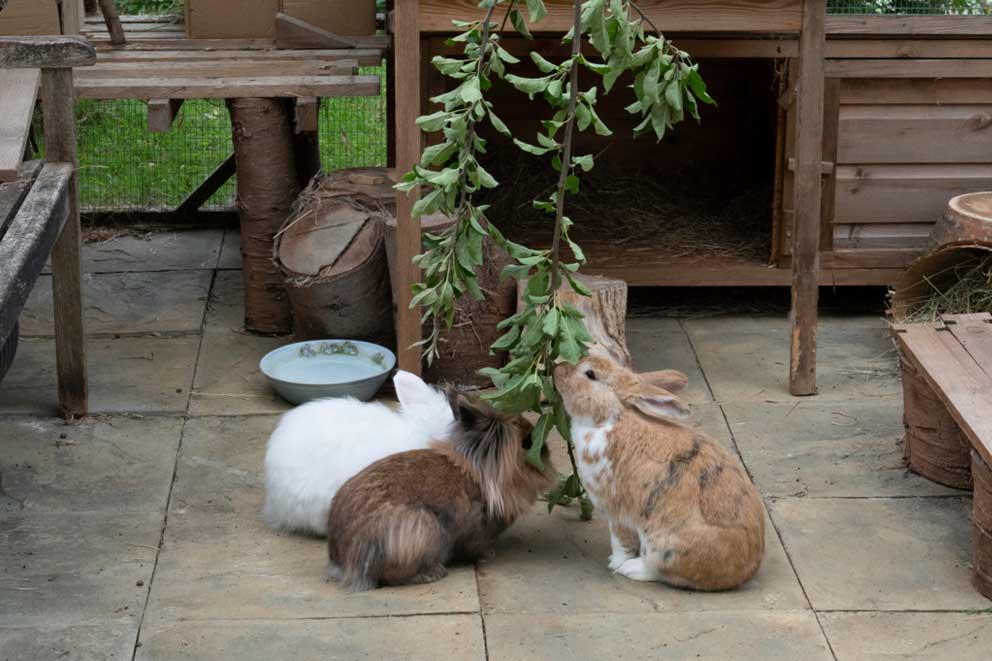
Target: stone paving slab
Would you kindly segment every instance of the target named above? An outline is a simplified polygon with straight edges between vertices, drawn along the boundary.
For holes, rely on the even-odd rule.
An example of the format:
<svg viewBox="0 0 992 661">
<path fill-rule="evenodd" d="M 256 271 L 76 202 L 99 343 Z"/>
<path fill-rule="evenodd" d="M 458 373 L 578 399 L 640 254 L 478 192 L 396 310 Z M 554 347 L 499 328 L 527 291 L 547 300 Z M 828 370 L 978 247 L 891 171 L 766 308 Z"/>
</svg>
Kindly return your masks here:
<svg viewBox="0 0 992 661">
<path fill-rule="evenodd" d="M 244 285 L 242 271 L 217 271 L 207 306 L 204 328 L 206 333 L 217 332 L 221 333 L 235 331 L 244 331 Z"/>
<path fill-rule="evenodd" d="M 131 661 L 138 626 L 137 622 L 122 621 L 104 624 L 61 627 L 36 627 L 0 628 L 0 657 L 6 661 L 39 661 L 46 660 L 89 661 Z"/>
<path fill-rule="evenodd" d="M 349 593 L 322 578 L 327 560 L 326 541 L 319 539 L 272 531 L 262 521 L 260 515 L 237 514 L 233 515 L 216 514 L 191 509 L 171 511 L 145 621 L 156 622 L 184 619 L 266 619 L 352 617 L 462 612 L 477 612 L 479 608 L 474 569 L 470 566 L 452 567 L 446 579 L 428 585 L 387 588 L 361 593 Z"/>
<path fill-rule="evenodd" d="M 104 624 L 109 620 L 138 622 L 145 603 L 164 517 L 156 513 L 111 514 L 85 512 L 62 513 L 26 512 L 0 514 L 0 558 L 0 627 L 17 626 L 35 626 L 58 627 L 80 624 Z"/>
<path fill-rule="evenodd" d="M 221 621 L 165 623 L 144 627 L 136 659 L 143 661 L 182 659 L 213 661 L 220 659 L 237 659 L 243 661 L 267 661 L 281 659 L 297 661 L 352 660 L 370 659 L 376 661 L 399 659 L 414 661 L 484 661 L 486 657 L 481 623 L 478 615 L 460 614 L 425 617 L 332 619 L 311 621 L 271 621 L 235 622 Z"/>
<path fill-rule="evenodd" d="M 771 512 L 793 564 L 814 608 L 820 610 L 953 610 L 986 609 L 991 603 L 971 588 L 971 502 L 968 498 L 829 499 L 794 498 L 772 503 Z"/>
<path fill-rule="evenodd" d="M 240 234 L 239 230 L 229 229 L 224 232 L 224 237 L 219 259 L 217 265 L 217 269 L 241 269 L 242 263 Z"/>
<path fill-rule="evenodd" d="M 127 334 L 150 333 L 188 333 L 200 331 L 213 271 L 174 271 L 168 272 L 100 274 L 84 275 L 84 318 L 86 333 Z M 33 290 L 20 318 L 22 336 L 53 336 L 54 330 L 51 276 L 42 276 Z"/>
<path fill-rule="evenodd" d="M 724 404 L 723 408 L 745 462 L 764 494 L 778 496 L 796 495 L 846 497 L 948 495 L 962 492 L 939 485 L 907 471 L 903 461 L 903 443 L 902 402 L 898 398 L 866 402 L 824 401 L 814 398 L 794 403 L 770 404 L 758 402 L 739 402 Z"/>
<path fill-rule="evenodd" d="M 223 230 L 208 229 L 171 232 L 156 232 L 133 235 L 123 235 L 109 240 L 84 243 L 82 250 L 82 268 L 85 273 L 101 273 L 211 269 L 216 268 L 223 238 Z M 46 265 L 46 273 L 50 273 L 50 267 Z"/>
<path fill-rule="evenodd" d="M 697 613 L 687 612 L 598 615 L 587 614 L 557 615 L 517 615 L 503 614 L 486 616 L 486 636 L 490 661 L 548 661 L 598 659 L 622 659 L 626 661 L 673 661 L 687 659 L 752 660 L 825 661 L 833 659 L 812 612 L 745 612 Z"/>
<path fill-rule="evenodd" d="M 788 393 L 789 352 L 790 347 L 788 322 L 777 318 L 688 319 L 684 324 L 718 402 L 749 401 L 765 402 L 800 401 Z M 899 399 L 902 394 L 897 365 L 897 357 L 888 331 L 873 317 L 866 317 L 862 323 L 855 323 L 857 319 L 844 319 L 841 324 L 823 320 L 818 336 L 818 400 L 875 400 L 888 397 Z"/>
<path fill-rule="evenodd" d="M 259 368 L 259 362 L 266 353 L 290 342 L 287 338 L 258 336 L 233 331 L 224 333 L 208 333 L 204 335 L 189 411 L 192 416 L 213 415 L 235 415 L 283 412 L 292 408 L 290 404 L 280 398 L 271 387 Z"/>
<path fill-rule="evenodd" d="M 862 612 L 858 613 L 823 613 L 819 617 L 838 661 L 890 661 L 894 659 L 914 659 L 930 661 L 986 661 L 992 653 L 992 612 L 976 613 L 909 613 Z"/>
<path fill-rule="evenodd" d="M 101 338 L 87 337 L 86 345 L 91 413 L 183 413 L 186 409 L 200 340 L 197 336 L 161 337 L 145 337 Z M 26 339 L 21 342 L 13 366 L 0 385 L 0 413 L 32 413 L 46 416 L 58 413 L 54 341 L 49 339 Z"/>
<path fill-rule="evenodd" d="M 640 372 L 668 369 L 676 369 L 686 374 L 689 378 L 689 387 L 679 395 L 687 402 L 693 404 L 712 402 L 713 400 L 688 338 L 677 323 L 672 330 L 671 320 L 637 319 L 635 323 L 628 324 L 627 339 L 628 348 L 632 355 L 634 370 Z"/>
<path fill-rule="evenodd" d="M 1 500 L 6 500 L 7 508 L 0 504 L 0 511 L 18 509 L 58 512 L 98 511 L 108 513 L 139 512 L 164 512 L 168 495 L 182 424 L 180 419 L 155 417 L 144 418 L 106 417 L 85 419 L 77 424 L 67 425 L 60 420 L 13 417 L 0 419 L 0 476 L 2 480 Z"/>
</svg>

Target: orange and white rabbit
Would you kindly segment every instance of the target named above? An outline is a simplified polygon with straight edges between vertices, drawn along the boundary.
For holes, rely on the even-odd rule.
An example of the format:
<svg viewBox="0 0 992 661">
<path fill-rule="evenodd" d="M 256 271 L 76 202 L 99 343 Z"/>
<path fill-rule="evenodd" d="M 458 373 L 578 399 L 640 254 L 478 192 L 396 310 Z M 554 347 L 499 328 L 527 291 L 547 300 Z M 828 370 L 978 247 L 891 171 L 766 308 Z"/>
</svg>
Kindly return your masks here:
<svg viewBox="0 0 992 661">
<path fill-rule="evenodd" d="M 713 439 L 675 420 L 688 414 L 687 406 L 671 392 L 656 386 L 604 357 L 587 357 L 576 365 L 560 364 L 554 372 L 555 382 L 571 420 L 571 436 L 577 452 L 579 474 L 593 504 L 609 519 L 612 549 L 609 568 L 635 581 L 660 581 L 679 587 L 711 591 L 733 589 L 752 578 L 761 564 L 764 550 L 764 510 L 759 494 L 733 456 Z M 676 391 L 685 386 L 685 376 L 673 372 L 668 386 Z"/>
</svg>

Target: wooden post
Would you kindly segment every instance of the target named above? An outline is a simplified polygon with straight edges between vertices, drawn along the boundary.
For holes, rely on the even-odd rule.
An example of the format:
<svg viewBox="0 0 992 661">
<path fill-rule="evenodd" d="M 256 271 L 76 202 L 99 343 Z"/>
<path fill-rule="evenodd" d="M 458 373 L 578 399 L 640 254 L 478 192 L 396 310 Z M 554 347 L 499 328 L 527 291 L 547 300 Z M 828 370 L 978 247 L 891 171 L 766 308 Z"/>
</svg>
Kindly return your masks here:
<svg viewBox="0 0 992 661">
<path fill-rule="evenodd" d="M 104 18 L 105 23 L 113 45 L 124 45 L 127 41 L 116 8 L 115 0 L 99 0 L 99 4 Z"/>
<path fill-rule="evenodd" d="M 818 284 L 821 201 L 822 147 L 824 120 L 824 65 L 826 0 L 805 0 L 799 47 L 799 81 L 797 99 L 797 122 L 794 219 L 792 262 L 793 266 L 791 328 L 790 392 L 794 395 L 816 395 L 816 340 L 818 305 Z"/>
<path fill-rule="evenodd" d="M 386 56 L 386 124 L 387 168 L 396 168 L 396 149 L 395 145 L 396 131 L 396 114 L 395 110 L 396 94 L 396 82 L 394 62 L 395 43 L 390 39 L 390 46 Z M 386 4 L 387 24 L 387 33 L 395 22 L 389 18 L 393 15 L 394 0 L 387 0 Z"/>
<path fill-rule="evenodd" d="M 62 30 L 64 35 L 79 35 L 84 21 L 84 17 L 83 0 L 61 0 L 61 10 Z"/>
<path fill-rule="evenodd" d="M 422 135 L 415 123 L 420 111 L 421 101 L 421 58 L 418 19 L 419 0 L 395 0 L 393 58 L 391 66 L 394 70 L 396 86 L 396 118 L 395 129 L 397 178 L 411 170 L 420 159 Z M 396 209 L 397 227 L 397 260 L 400 285 L 394 296 L 397 308 L 396 325 L 398 363 L 400 368 L 417 374 L 421 374 L 422 364 L 419 343 L 422 338 L 421 315 L 419 309 L 411 309 L 412 285 L 420 280 L 420 272 L 412 260 L 421 250 L 421 233 L 419 224 L 412 219 L 412 210 L 420 191 L 414 190 L 408 194 L 398 193 Z"/>
<path fill-rule="evenodd" d="M 293 144 L 296 169 L 298 180 L 301 190 L 306 188 L 314 177 L 321 172 L 322 167 L 319 136 L 319 113 L 320 99 L 315 97 L 303 97 L 288 100 L 293 113 L 294 123 Z"/>
<path fill-rule="evenodd" d="M 53 298 L 59 403 L 62 414 L 67 418 L 86 416 L 88 406 L 80 255 L 81 241 L 78 183 L 78 175 L 73 175 L 68 192 L 68 217 L 52 252 Z M 46 161 L 68 163 L 75 167 L 77 163 L 73 73 L 70 68 L 42 69 L 42 91 Z"/>
</svg>

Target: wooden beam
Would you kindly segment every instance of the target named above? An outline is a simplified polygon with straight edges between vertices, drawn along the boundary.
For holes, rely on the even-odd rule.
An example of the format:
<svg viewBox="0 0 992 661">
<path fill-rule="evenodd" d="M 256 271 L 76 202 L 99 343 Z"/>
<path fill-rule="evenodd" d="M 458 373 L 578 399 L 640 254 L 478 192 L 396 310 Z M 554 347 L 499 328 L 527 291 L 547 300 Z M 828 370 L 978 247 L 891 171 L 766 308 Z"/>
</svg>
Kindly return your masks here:
<svg viewBox="0 0 992 661">
<path fill-rule="evenodd" d="M 98 0 L 104 20 L 111 39 L 111 43 L 117 46 L 124 45 L 127 40 L 119 18 L 117 12 L 115 0 Z"/>
<path fill-rule="evenodd" d="M 0 183 L 0 239 L 1 241 L 9 225 L 12 221 L 43 165 L 41 161 L 35 160 L 22 163 L 17 179 L 6 183 Z"/>
<path fill-rule="evenodd" d="M 378 76 L 288 76 L 254 77 L 246 76 L 222 78 L 167 78 L 153 79 L 137 78 L 115 79 L 93 79 L 81 77 L 76 86 L 79 99 L 119 99 L 152 98 L 190 99 L 245 98 L 269 98 L 310 96 L 325 97 L 348 96 L 377 96 L 380 92 L 380 85 Z"/>
<path fill-rule="evenodd" d="M 175 212 L 177 216 L 184 216 L 194 213 L 229 180 L 236 172 L 235 157 L 233 153 L 218 166 L 177 208 Z"/>
<path fill-rule="evenodd" d="M 183 104 L 183 99 L 150 99 L 147 103 L 147 113 L 148 131 L 155 133 L 165 133 L 170 130 L 175 118 Z"/>
<path fill-rule="evenodd" d="M 296 133 L 318 131 L 319 127 L 319 115 L 320 99 L 316 97 L 300 97 L 295 99 L 294 120 L 294 129 Z"/>
<path fill-rule="evenodd" d="M 832 15 L 826 20 L 827 32 L 832 35 L 922 36 L 985 36 L 992 35 L 992 16 L 918 16 L 896 15 Z"/>
<path fill-rule="evenodd" d="M 74 169 L 68 164 L 45 164 L 38 178 L 28 192 L 0 244 L 0 337 L 7 338 L 19 316 L 68 216 L 68 200 L 67 195 Z"/>
<path fill-rule="evenodd" d="M 918 59 L 937 58 L 992 58 L 992 40 L 980 38 L 953 38 L 933 39 L 907 38 L 903 39 L 893 38 L 837 38 L 828 40 L 826 50 L 826 58 L 914 58 Z"/>
<path fill-rule="evenodd" d="M 318 75 L 357 75 L 358 60 L 325 60 L 308 58 L 303 55 L 304 51 L 294 51 L 301 56 L 295 60 L 262 59 L 244 55 L 238 60 L 223 59 L 178 61 L 105 61 L 102 56 L 98 65 L 76 71 L 76 80 L 83 80 L 97 78 L 159 78 L 180 77 L 184 78 L 205 77 L 211 78 L 224 77 L 256 77 Z"/>
<path fill-rule="evenodd" d="M 835 208 L 837 181 L 836 170 L 834 166 L 837 158 L 838 150 L 840 123 L 840 80 L 827 80 L 825 84 L 824 99 L 824 114 L 822 154 L 824 164 L 829 163 L 829 171 L 823 172 L 826 176 L 821 194 L 820 235 L 819 251 L 831 252 L 833 248 L 833 233 L 834 229 L 831 224 L 835 215 Z"/>
<path fill-rule="evenodd" d="M 992 60 L 982 59 L 860 59 L 858 60 L 828 60 L 825 66 L 825 76 L 829 78 L 907 78 L 911 79 L 938 78 L 992 78 Z"/>
<path fill-rule="evenodd" d="M 275 40 L 271 39 L 246 38 L 242 39 L 193 39 L 182 37 L 143 40 L 139 43 L 133 40 L 125 46 L 116 47 L 109 43 L 109 38 L 102 41 L 94 34 L 93 41 L 98 51 L 115 52 L 125 50 L 138 50 L 142 51 L 161 50 L 171 51 L 182 50 L 191 51 L 234 50 L 266 51 L 276 48 Z M 357 49 L 377 49 L 381 51 L 388 48 L 391 38 L 385 35 L 371 35 L 369 36 L 348 36 L 347 38 L 355 42 Z"/>
<path fill-rule="evenodd" d="M 835 166 L 834 162 L 830 161 L 820 161 L 820 170 L 821 174 L 826 175 L 832 174 L 834 172 Z M 796 160 L 793 156 L 787 159 L 787 167 L 790 172 L 794 172 L 796 167 Z"/>
<path fill-rule="evenodd" d="M 60 0 L 60 8 L 62 27 L 62 34 L 67 35 L 78 35 L 84 19 L 84 4 L 83 0 Z"/>
<path fill-rule="evenodd" d="M 280 12 L 275 15 L 276 27 L 276 48 L 291 48 L 300 49 L 315 48 L 319 49 L 334 48 L 354 48 L 357 44 L 352 40 L 338 35 L 286 14 Z"/>
<path fill-rule="evenodd" d="M 410 171 L 420 159 L 422 146 L 422 133 L 415 123 L 421 108 L 421 50 L 418 20 L 420 0 L 395 0 L 395 22 L 396 28 L 392 66 L 395 70 L 396 92 L 396 164 L 398 176 Z M 400 368 L 417 374 L 421 374 L 422 364 L 419 343 L 422 338 L 421 314 L 419 308 L 411 308 L 412 286 L 421 280 L 421 273 L 412 260 L 422 249 L 420 224 L 412 218 L 412 208 L 419 196 L 419 189 L 406 194 L 397 192 L 397 243 L 396 247 L 399 287 L 393 292 L 396 305 L 396 326 L 398 363 Z"/>
<path fill-rule="evenodd" d="M 352 66 L 379 66 L 383 57 L 383 51 L 379 49 L 349 49 L 291 50 L 215 50 L 161 50 L 153 49 L 143 50 L 124 48 L 117 50 L 100 51 L 98 69 L 110 64 L 116 65 L 123 63 L 145 63 L 151 65 L 164 66 L 168 63 L 190 64 L 204 62 L 222 67 L 241 62 L 261 63 L 266 62 L 282 63 L 289 67 L 303 59 L 311 63 L 317 62 L 327 65 L 333 62 L 353 62 Z"/>
<path fill-rule="evenodd" d="M 72 69 L 43 69 L 42 76 L 42 91 L 46 161 L 68 164 L 73 171 L 67 191 L 68 218 L 55 244 L 51 257 L 53 280 L 53 301 L 59 401 L 62 414 L 67 418 L 85 416 L 88 406 L 88 394 L 84 340 L 83 300 L 80 262 L 81 238 L 76 149 L 75 97 Z"/>
<path fill-rule="evenodd" d="M 793 273 L 791 314 L 790 392 L 794 395 L 812 395 L 816 393 L 816 339 L 818 308 L 819 242 L 820 236 L 822 143 L 824 123 L 824 63 L 826 0 L 804 0 L 803 27 L 800 36 L 799 79 L 796 107 L 797 117 L 795 192 L 795 225 L 793 233 Z"/>
<path fill-rule="evenodd" d="M 21 68 L 67 68 L 92 65 L 96 60 L 96 54 L 92 45 L 84 37 L 44 36 L 19 36 L 17 37 L 0 37 L 0 69 Z"/>
<path fill-rule="evenodd" d="M 13 69 L 0 71 L 0 110 L 0 182 L 11 181 L 17 178 L 27 145 L 41 74 L 39 69 Z"/>
</svg>

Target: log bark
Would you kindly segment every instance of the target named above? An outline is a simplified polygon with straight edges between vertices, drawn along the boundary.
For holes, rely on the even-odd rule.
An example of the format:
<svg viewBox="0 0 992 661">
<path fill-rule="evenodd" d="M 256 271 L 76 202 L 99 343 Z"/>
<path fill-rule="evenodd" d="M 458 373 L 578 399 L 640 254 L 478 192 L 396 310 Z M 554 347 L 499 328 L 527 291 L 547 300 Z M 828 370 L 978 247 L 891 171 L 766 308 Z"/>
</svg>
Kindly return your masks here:
<svg viewBox="0 0 992 661">
<path fill-rule="evenodd" d="M 291 121 L 284 100 L 263 98 L 228 99 L 227 104 L 231 115 L 233 139 L 237 172 L 237 203 L 241 226 L 243 269 L 245 284 L 245 326 L 248 331 L 276 334 L 289 333 L 292 327 L 291 309 L 283 285 L 284 278 L 272 259 L 275 234 L 289 216 L 300 189 L 296 170 Z"/>
<path fill-rule="evenodd" d="M 943 218 L 936 223 L 932 230 L 930 240 L 930 249 L 933 250 L 948 244 L 967 243 L 992 244 L 992 192 L 977 192 L 958 196 L 951 199 Z"/>
<path fill-rule="evenodd" d="M 974 476 L 973 527 L 973 575 L 972 582 L 975 589 L 992 600 L 992 471 L 977 452 L 972 452 L 972 472 Z"/>
<path fill-rule="evenodd" d="M 339 171 L 317 179 L 301 195 L 295 211 L 279 234 L 276 245 L 277 262 L 285 277 L 286 288 L 294 313 L 294 329 L 298 339 L 356 339 L 391 345 L 394 341 L 393 315 L 383 234 L 384 217 L 389 216 L 396 198 L 390 181 L 381 169 Z"/>
<path fill-rule="evenodd" d="M 602 352 L 608 357 L 624 367 L 630 367 L 631 357 L 626 342 L 625 329 L 628 288 L 626 282 L 617 279 L 579 274 L 578 279 L 592 291 L 592 296 L 588 297 L 577 294 L 566 282 L 558 295 L 579 309 L 585 316 L 584 323 L 597 344 L 591 348 L 591 352 Z M 527 285 L 524 281 L 518 289 L 518 311 L 523 307 L 521 292 Z"/>
</svg>

